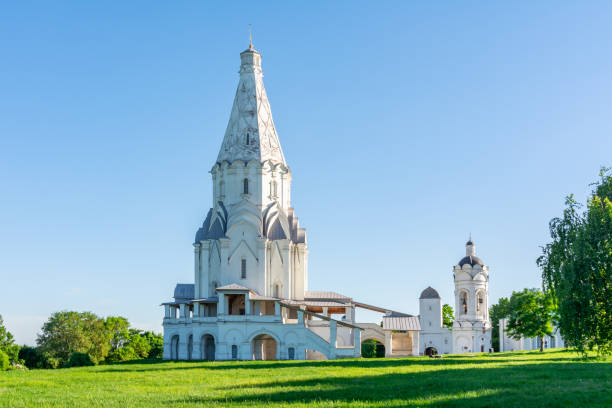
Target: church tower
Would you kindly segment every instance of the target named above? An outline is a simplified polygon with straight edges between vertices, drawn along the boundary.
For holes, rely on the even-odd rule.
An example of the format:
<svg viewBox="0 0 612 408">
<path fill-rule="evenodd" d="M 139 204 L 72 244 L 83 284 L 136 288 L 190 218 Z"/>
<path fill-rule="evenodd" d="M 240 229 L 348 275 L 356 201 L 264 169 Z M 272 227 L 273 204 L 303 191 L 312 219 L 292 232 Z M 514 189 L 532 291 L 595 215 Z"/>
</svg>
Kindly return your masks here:
<svg viewBox="0 0 612 408">
<path fill-rule="evenodd" d="M 476 256 L 474 243 L 470 237 L 466 245 L 466 254 L 453 269 L 455 289 L 455 320 L 452 331 L 453 335 L 453 352 L 458 353 L 490 351 L 491 343 L 491 325 L 489 319 L 488 304 L 488 283 L 489 277 L 488 268 L 481 259 Z"/>
<path fill-rule="evenodd" d="M 241 61 L 238 84 L 228 124 L 216 162 L 210 171 L 213 188 L 213 202 L 202 226 L 197 231 L 194 244 L 195 260 L 195 298 L 204 298 L 216 296 L 216 287 L 236 284 L 254 291 L 263 296 L 288 299 L 302 300 L 307 289 L 307 256 L 306 231 L 300 227 L 291 204 L 291 172 L 286 163 L 273 120 L 270 106 L 264 86 L 261 63 L 262 55 L 251 46 L 240 54 Z"/>
</svg>

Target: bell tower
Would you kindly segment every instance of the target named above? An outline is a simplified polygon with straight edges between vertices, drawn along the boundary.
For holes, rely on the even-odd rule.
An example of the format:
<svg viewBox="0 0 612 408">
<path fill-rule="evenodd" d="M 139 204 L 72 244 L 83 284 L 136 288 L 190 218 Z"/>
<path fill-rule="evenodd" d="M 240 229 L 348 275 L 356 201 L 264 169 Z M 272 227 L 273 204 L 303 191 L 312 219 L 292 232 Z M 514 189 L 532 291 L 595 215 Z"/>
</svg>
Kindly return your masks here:
<svg viewBox="0 0 612 408">
<path fill-rule="evenodd" d="M 488 351 L 491 346 L 490 330 L 491 326 L 489 319 L 488 284 L 489 277 L 488 268 L 481 259 L 476 256 L 475 244 L 470 237 L 465 246 L 466 255 L 453 267 L 453 273 L 455 288 L 455 321 L 453 327 L 453 348 L 455 353 L 477 352 Z"/>
</svg>

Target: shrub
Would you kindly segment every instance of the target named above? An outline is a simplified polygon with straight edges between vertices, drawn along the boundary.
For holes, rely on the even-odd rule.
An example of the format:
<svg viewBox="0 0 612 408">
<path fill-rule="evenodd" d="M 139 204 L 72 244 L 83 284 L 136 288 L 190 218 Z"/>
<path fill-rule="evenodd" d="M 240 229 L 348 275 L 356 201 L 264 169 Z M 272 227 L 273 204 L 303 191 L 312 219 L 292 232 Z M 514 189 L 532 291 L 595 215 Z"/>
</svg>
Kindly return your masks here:
<svg viewBox="0 0 612 408">
<path fill-rule="evenodd" d="M 73 367 L 92 366 L 96 364 L 92 359 L 90 355 L 86 353 L 75 352 L 70 355 L 68 362 L 65 365 L 65 367 Z"/>
<path fill-rule="evenodd" d="M 4 351 L 0 350 L 0 371 L 4 371 L 8 370 L 9 366 L 9 358 L 7 354 Z"/>
</svg>

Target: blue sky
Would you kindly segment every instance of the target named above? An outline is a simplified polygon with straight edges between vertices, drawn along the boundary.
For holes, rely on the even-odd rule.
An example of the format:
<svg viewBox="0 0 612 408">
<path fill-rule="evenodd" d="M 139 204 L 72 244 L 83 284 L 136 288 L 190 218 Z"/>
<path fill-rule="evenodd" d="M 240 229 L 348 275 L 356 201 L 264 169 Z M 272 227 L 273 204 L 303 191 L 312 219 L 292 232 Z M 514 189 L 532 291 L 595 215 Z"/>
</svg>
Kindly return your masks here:
<svg viewBox="0 0 612 408">
<path fill-rule="evenodd" d="M 540 272 L 534 262 L 548 238 L 548 220 L 562 211 L 565 196 L 572 193 L 584 201 L 601 165 L 612 165 L 612 53 L 611 2 L 307 2 L 144 2 L 21 1 L 3 5 L 0 14 L 0 270 L 0 313 L 20 343 L 32 343 L 43 321 L 54 311 L 70 309 L 125 316 L 137 327 L 161 331 L 162 309 L 157 305 L 170 298 L 175 282 L 193 282 L 193 236 L 211 204 L 210 171 L 222 140 L 238 79 L 239 54 L 248 44 L 248 25 L 253 24 L 255 47 L 262 52 L 265 83 L 283 149 L 294 178 L 292 200 L 302 225 L 308 229 L 310 289 L 339 291 L 358 300 L 416 314 L 420 291 L 431 284 L 448 304 L 453 302 L 452 266 L 463 256 L 470 231 L 477 245 L 477 253 L 490 266 L 490 301 L 519 289 L 540 286 Z"/>
</svg>

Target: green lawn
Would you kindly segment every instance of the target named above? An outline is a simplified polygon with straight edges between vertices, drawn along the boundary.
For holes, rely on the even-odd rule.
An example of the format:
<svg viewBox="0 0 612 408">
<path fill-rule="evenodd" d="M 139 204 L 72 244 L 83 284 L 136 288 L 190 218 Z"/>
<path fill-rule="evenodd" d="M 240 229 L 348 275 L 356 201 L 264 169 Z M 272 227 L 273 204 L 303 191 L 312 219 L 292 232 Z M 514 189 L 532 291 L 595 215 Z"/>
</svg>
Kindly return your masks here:
<svg viewBox="0 0 612 408">
<path fill-rule="evenodd" d="M 441 358 L 361 359 L 309 362 L 294 361 L 262 362 L 141 362 L 72 369 L 0 372 L 0 407 L 116 407 L 258 406 L 274 407 L 287 406 L 381 407 L 396 406 L 489 406 L 580 407 L 612 407 L 612 360 L 591 359 L 584 360 L 574 353 L 558 350 L 543 353 L 535 352 L 502 353 L 479 356 L 462 355 Z"/>
</svg>

